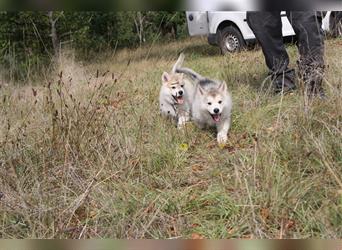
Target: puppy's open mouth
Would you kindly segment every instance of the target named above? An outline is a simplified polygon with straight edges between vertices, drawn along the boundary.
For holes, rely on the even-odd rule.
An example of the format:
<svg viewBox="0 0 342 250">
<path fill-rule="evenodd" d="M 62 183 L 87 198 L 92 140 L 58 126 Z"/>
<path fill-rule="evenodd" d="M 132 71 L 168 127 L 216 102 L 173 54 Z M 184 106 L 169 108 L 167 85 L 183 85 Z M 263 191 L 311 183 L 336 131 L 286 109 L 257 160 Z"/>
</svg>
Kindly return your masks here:
<svg viewBox="0 0 342 250">
<path fill-rule="evenodd" d="M 210 114 L 212 118 L 214 121 L 215 122 L 217 123 L 220 122 L 221 118 L 221 114 Z"/>
<path fill-rule="evenodd" d="M 173 97 L 175 100 L 177 104 L 183 104 L 184 103 L 184 99 L 183 96 L 176 96 L 178 97 L 173 96 Z"/>
</svg>

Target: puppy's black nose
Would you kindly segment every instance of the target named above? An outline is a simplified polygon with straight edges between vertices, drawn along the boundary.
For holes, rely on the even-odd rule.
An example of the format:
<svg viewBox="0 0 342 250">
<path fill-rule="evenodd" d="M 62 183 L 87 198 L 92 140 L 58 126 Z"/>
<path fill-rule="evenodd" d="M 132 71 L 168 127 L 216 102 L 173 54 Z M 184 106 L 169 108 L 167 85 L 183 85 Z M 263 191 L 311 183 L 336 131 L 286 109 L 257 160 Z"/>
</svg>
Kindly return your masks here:
<svg viewBox="0 0 342 250">
<path fill-rule="evenodd" d="M 215 108 L 214 111 L 215 114 L 219 113 L 219 109 L 217 108 Z"/>
<path fill-rule="evenodd" d="M 183 95 L 183 91 L 181 90 L 178 92 L 180 96 Z"/>
</svg>

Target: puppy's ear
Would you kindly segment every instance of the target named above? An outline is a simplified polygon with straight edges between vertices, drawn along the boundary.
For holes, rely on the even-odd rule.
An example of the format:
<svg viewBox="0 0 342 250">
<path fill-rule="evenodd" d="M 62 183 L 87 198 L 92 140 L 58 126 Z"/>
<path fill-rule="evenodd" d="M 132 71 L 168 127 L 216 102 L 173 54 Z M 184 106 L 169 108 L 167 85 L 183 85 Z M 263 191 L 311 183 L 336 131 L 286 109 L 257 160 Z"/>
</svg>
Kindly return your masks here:
<svg viewBox="0 0 342 250">
<path fill-rule="evenodd" d="M 162 83 L 168 83 L 166 82 L 170 81 L 170 76 L 167 72 L 163 72 L 162 77 Z"/>
<path fill-rule="evenodd" d="M 224 81 L 220 84 L 219 89 L 219 91 L 226 92 L 227 90 L 227 85 L 225 81 Z"/>
<path fill-rule="evenodd" d="M 199 85 L 198 84 L 200 94 L 203 95 L 205 94 L 205 90 Z"/>
</svg>

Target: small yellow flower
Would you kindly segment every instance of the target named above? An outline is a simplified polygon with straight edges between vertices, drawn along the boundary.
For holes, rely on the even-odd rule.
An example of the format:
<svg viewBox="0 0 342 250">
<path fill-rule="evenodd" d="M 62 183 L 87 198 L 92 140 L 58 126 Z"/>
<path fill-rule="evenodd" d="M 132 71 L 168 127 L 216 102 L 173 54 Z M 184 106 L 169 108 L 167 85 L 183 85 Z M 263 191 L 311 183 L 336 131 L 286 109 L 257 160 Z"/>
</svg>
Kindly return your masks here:
<svg viewBox="0 0 342 250">
<path fill-rule="evenodd" d="M 179 144 L 181 145 L 179 146 L 182 151 L 188 151 L 189 147 L 188 144 L 184 143 L 181 143 L 183 144 Z"/>
<path fill-rule="evenodd" d="M 225 143 L 219 143 L 218 145 L 220 149 L 224 149 L 226 145 Z"/>
</svg>

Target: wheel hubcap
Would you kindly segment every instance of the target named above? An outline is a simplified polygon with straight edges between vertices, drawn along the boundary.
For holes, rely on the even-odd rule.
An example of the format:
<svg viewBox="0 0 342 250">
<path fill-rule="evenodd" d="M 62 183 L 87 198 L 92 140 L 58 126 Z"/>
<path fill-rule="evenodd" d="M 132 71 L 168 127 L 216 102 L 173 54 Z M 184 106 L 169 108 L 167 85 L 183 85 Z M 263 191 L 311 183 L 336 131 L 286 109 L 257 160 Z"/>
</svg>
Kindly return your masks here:
<svg viewBox="0 0 342 250">
<path fill-rule="evenodd" d="M 226 40 L 225 38 L 225 42 L 226 48 L 230 51 L 236 51 L 238 49 L 239 45 L 239 41 L 237 37 L 233 35 L 227 35 Z"/>
</svg>

